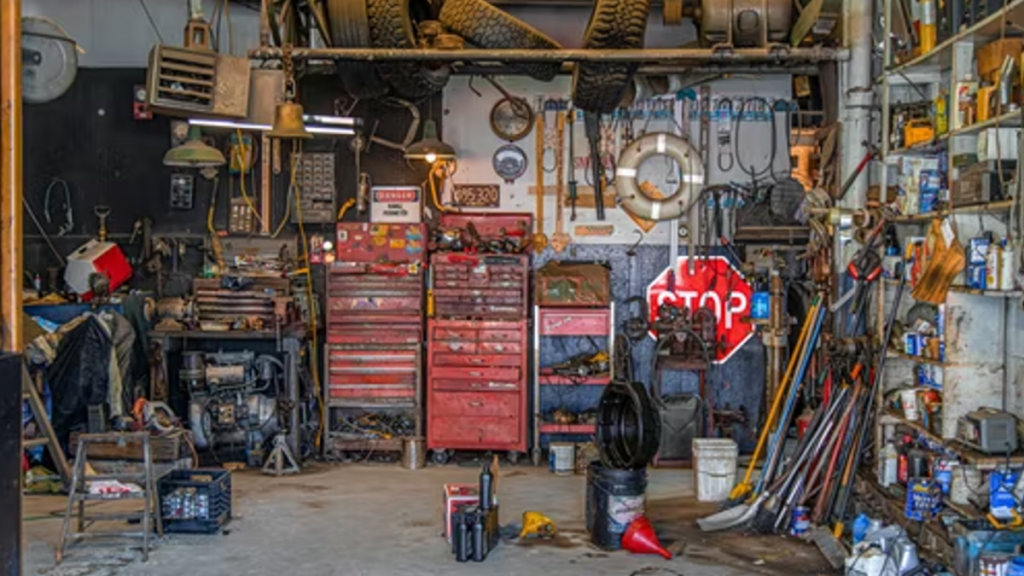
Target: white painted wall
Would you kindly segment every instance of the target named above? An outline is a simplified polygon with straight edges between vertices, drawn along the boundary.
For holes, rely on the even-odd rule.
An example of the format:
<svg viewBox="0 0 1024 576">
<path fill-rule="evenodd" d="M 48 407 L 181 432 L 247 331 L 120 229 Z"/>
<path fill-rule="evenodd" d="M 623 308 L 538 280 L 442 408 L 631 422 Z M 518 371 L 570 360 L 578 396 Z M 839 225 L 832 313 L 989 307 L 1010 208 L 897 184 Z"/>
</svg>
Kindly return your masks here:
<svg viewBox="0 0 1024 576">
<path fill-rule="evenodd" d="M 145 67 L 150 49 L 159 40 L 139 0 L 23 0 L 23 16 L 44 16 L 56 21 L 86 52 L 78 56 L 82 67 Z M 183 44 L 183 30 L 189 16 L 187 0 L 143 0 L 151 13 L 157 29 L 166 44 L 179 45 Z M 246 50 L 259 44 L 259 22 L 258 13 L 233 3 L 230 8 L 235 55 L 244 55 Z M 227 19 L 224 18 L 221 31 L 221 52 L 229 52 Z M 208 22 L 220 0 L 204 0 L 204 14 Z"/>
<path fill-rule="evenodd" d="M 469 89 L 469 78 L 452 78 L 444 93 L 445 117 L 443 139 L 457 149 L 459 155 L 458 170 L 451 183 L 479 184 L 501 182 L 493 171 L 491 162 L 494 151 L 506 143 L 492 132 L 489 125 L 490 110 L 501 95 L 486 82 L 476 81 L 473 86 L 484 95 L 479 97 Z M 757 96 L 770 99 L 791 97 L 790 76 L 771 76 L 756 79 L 738 78 L 711 83 L 712 98 L 727 97 L 735 100 Z M 526 152 L 530 165 L 525 176 L 513 183 L 501 185 L 501 211 L 534 212 L 535 200 L 528 188 L 535 183 L 535 137 L 532 133 L 516 144 Z M 768 160 L 772 133 L 769 122 L 746 122 L 741 129 L 741 161 L 746 166 L 765 167 Z M 502 77 L 497 80 L 511 93 L 526 98 L 532 105 L 538 96 L 551 99 L 566 99 L 570 98 L 571 84 L 570 78 L 560 78 L 549 84 L 522 77 Z M 636 240 L 634 222 L 618 207 L 606 207 L 606 223 L 616 226 L 613 238 L 595 237 L 575 238 L 576 242 L 593 244 L 630 243 Z M 719 150 L 716 134 L 717 125 L 712 122 L 709 184 L 750 181 L 737 162 L 729 172 L 719 170 L 717 161 Z M 780 176 L 788 173 L 790 167 L 788 133 L 785 129 L 785 114 L 777 114 L 775 172 Z M 639 181 L 649 179 L 667 193 L 676 187 L 663 182 L 672 165 L 655 157 L 642 166 Z M 634 121 L 635 133 L 666 131 L 680 133 L 680 128 L 672 121 L 653 120 L 645 126 L 645 121 Z M 668 244 L 668 223 L 662 222 L 648 234 L 645 243 Z M 576 157 L 585 157 L 589 151 L 582 122 L 576 122 Z M 546 230 L 549 235 L 554 231 L 555 198 L 549 194 L 545 208 Z M 577 224 L 597 224 L 594 209 L 579 208 Z M 691 142 L 699 142 L 699 123 L 694 121 L 690 123 Z M 575 176 L 582 186 L 585 182 L 585 170 L 580 169 Z M 546 118 L 548 126 L 554 125 L 555 115 L 552 111 Z M 555 185 L 554 174 L 548 174 L 546 182 L 549 187 Z M 553 167 L 553 160 L 548 158 L 547 165 Z M 566 231 L 573 232 L 567 220 Z"/>
</svg>

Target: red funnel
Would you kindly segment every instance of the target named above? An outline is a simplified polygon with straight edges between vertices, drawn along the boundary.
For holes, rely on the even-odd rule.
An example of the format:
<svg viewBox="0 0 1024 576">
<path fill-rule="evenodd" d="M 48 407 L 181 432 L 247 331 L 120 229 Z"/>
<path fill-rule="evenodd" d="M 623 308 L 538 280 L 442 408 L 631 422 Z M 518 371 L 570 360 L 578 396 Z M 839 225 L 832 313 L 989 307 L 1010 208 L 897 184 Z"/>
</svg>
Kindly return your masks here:
<svg viewBox="0 0 1024 576">
<path fill-rule="evenodd" d="M 672 559 L 672 554 L 665 549 L 661 544 L 650 521 L 644 516 L 640 516 L 630 523 L 622 538 L 622 547 L 629 552 L 637 554 L 656 554 L 660 555 L 666 559 Z"/>
</svg>

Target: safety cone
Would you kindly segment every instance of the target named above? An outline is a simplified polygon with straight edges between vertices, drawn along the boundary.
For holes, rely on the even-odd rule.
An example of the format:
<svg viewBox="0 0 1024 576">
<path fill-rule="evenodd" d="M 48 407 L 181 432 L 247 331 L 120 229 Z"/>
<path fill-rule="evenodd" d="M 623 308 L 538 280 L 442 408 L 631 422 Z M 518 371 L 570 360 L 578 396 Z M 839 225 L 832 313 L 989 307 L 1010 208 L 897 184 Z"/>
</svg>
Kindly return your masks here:
<svg viewBox="0 0 1024 576">
<path fill-rule="evenodd" d="M 631 522 L 622 537 L 622 547 L 629 552 L 637 554 L 658 554 L 667 559 L 672 559 L 672 554 L 665 549 L 661 544 L 651 523 L 645 516 L 640 516 Z"/>
</svg>

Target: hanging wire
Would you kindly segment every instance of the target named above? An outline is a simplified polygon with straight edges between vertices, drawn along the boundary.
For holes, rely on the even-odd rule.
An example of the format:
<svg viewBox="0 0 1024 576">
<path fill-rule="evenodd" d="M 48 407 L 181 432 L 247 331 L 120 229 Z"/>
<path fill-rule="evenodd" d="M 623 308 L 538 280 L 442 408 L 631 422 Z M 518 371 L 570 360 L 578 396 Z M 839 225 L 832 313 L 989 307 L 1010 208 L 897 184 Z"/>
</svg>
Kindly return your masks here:
<svg viewBox="0 0 1024 576">
<path fill-rule="evenodd" d="M 152 29 L 156 35 L 160 43 L 164 45 L 164 40 L 147 5 L 145 4 L 145 0 L 137 0 L 144 11 L 150 24 Z"/>
</svg>

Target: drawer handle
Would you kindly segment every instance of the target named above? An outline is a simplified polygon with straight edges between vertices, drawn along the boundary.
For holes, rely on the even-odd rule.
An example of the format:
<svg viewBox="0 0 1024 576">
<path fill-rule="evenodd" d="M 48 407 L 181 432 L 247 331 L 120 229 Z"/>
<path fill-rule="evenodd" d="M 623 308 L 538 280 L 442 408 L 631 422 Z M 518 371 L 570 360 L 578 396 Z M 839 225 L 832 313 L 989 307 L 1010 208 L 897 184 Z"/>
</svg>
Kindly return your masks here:
<svg viewBox="0 0 1024 576">
<path fill-rule="evenodd" d="M 481 401 L 470 401 L 469 404 L 470 406 L 475 408 L 479 408 L 483 406 L 483 402 Z"/>
<path fill-rule="evenodd" d="M 494 347 L 494 350 L 498 352 L 502 352 L 506 349 L 505 348 L 504 346 L 499 344 Z"/>
<path fill-rule="evenodd" d="M 469 375 L 475 377 L 482 377 L 483 375 L 483 373 L 479 371 L 473 371 L 469 372 Z"/>
<path fill-rule="evenodd" d="M 470 361 L 471 363 L 480 364 L 484 363 L 486 359 L 480 358 L 471 358 Z"/>
<path fill-rule="evenodd" d="M 481 384 L 477 382 L 474 382 L 470 384 L 471 389 L 472 388 L 481 388 Z"/>
</svg>

